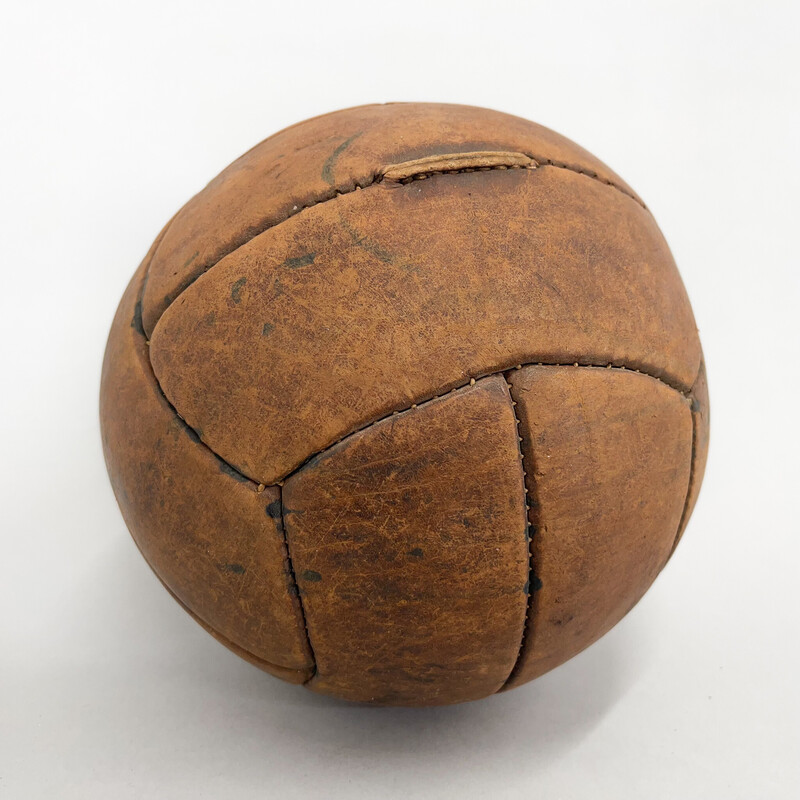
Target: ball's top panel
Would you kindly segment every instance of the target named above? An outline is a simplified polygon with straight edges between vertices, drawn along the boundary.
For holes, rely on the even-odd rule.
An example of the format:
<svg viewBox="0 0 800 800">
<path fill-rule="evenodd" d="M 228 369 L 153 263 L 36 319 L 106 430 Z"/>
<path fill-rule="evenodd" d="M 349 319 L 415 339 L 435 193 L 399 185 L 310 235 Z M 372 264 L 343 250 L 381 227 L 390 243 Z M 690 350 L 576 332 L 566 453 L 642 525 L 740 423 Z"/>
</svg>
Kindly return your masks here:
<svg viewBox="0 0 800 800">
<path fill-rule="evenodd" d="M 245 474 L 267 485 L 281 479 L 306 459 L 365 424 L 482 376 L 528 362 L 613 364 L 649 372 L 685 390 L 692 386 L 701 356 L 690 305 L 668 249 L 649 212 L 615 188 L 565 169 L 546 166 L 436 176 L 406 184 L 380 183 L 317 205 L 252 239 L 197 280 L 166 311 L 152 335 L 150 354 L 158 380 L 172 403 L 209 446 Z"/>
<path fill-rule="evenodd" d="M 228 167 L 180 211 L 166 233 L 151 264 L 143 302 L 143 323 L 149 335 L 162 313 L 181 291 L 214 263 L 258 233 L 292 215 L 305 206 L 374 181 L 385 166 L 435 155 L 474 151 L 516 151 L 542 162 L 552 161 L 598 177 L 632 195 L 632 190 L 599 160 L 569 140 L 540 125 L 503 113 L 458 104 L 398 104 L 365 106 L 332 113 L 294 125 L 263 141 Z"/>
</svg>

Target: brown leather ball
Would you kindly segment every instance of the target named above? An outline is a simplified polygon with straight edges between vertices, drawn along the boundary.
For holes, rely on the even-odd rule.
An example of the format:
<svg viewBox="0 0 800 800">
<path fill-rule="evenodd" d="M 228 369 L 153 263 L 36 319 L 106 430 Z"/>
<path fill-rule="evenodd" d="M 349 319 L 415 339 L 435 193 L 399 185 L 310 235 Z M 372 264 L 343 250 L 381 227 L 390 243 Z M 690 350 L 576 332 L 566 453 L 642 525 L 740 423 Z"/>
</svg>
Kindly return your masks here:
<svg viewBox="0 0 800 800">
<path fill-rule="evenodd" d="M 522 684 L 572 657 L 610 629 L 641 597 L 672 554 L 696 501 L 707 451 L 708 404 L 701 348 L 689 302 L 666 243 L 651 214 L 630 187 L 594 157 L 565 138 L 528 121 L 494 111 L 454 105 L 390 104 L 344 110 L 292 126 L 249 150 L 185 205 L 160 233 L 122 298 L 109 338 L 100 389 L 103 442 L 112 484 L 131 534 L 159 579 L 193 617 L 230 649 L 273 675 L 337 697 L 382 704 L 431 705 L 471 700 Z"/>
</svg>

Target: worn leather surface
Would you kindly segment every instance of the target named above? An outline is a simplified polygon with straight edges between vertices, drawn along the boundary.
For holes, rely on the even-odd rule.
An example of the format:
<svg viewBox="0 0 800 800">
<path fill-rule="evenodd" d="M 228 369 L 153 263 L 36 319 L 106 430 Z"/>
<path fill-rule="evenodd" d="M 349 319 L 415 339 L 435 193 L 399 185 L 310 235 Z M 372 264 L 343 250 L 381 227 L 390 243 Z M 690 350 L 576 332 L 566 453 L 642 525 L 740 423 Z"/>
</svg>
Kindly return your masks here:
<svg viewBox="0 0 800 800">
<path fill-rule="evenodd" d="M 666 562 L 688 521 L 701 483 L 708 443 L 708 402 L 701 348 L 688 299 L 665 241 L 648 210 L 630 188 L 592 156 L 558 135 L 516 117 L 460 106 L 403 104 L 350 109 L 293 126 L 253 148 L 186 205 L 160 236 L 124 296 L 110 335 L 101 387 L 101 420 L 111 481 L 135 541 L 163 583 L 196 619 L 231 649 L 275 675 L 351 700 L 412 705 L 460 702 L 521 684 L 576 654 L 618 621 L 641 596 Z"/>
<path fill-rule="evenodd" d="M 212 449 L 250 478 L 269 485 L 281 479 L 312 455 L 358 427 L 480 376 L 528 362 L 619 364 L 644 369 L 688 390 L 697 372 L 700 356 L 691 310 L 667 247 L 649 213 L 619 190 L 568 170 L 546 167 L 434 176 L 404 185 L 384 183 L 319 204 L 254 238 L 192 284 L 164 314 L 152 333 L 151 361 L 165 393 Z"/>
</svg>

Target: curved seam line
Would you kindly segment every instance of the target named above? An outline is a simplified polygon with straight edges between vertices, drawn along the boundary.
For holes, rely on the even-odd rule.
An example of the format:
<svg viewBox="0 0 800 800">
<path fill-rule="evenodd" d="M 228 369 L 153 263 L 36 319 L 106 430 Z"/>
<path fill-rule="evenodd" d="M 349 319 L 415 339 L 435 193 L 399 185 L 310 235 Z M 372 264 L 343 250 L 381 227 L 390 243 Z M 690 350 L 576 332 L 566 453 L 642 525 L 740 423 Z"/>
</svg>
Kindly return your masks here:
<svg viewBox="0 0 800 800">
<path fill-rule="evenodd" d="M 312 207 L 334 200 L 339 197 L 383 183 L 384 177 L 383 171 L 378 171 L 365 181 L 360 183 L 354 180 L 352 185 L 348 184 L 343 189 L 334 188 L 305 203 L 297 205 L 282 218 L 271 224 L 264 224 L 269 220 L 262 220 L 249 237 L 235 244 L 231 249 L 222 252 L 218 258 L 182 286 L 159 315 L 153 326 L 153 331 L 161 318 L 182 294 L 201 277 L 215 267 L 224 259 L 259 236 L 285 222 L 289 219 Z M 620 185 L 591 171 L 564 162 L 543 158 L 527 153 L 521 153 L 533 161 L 532 165 L 499 165 L 444 171 L 423 171 L 400 181 L 385 180 L 389 183 L 403 184 L 435 175 L 454 175 L 467 173 L 514 169 L 533 170 L 547 166 L 572 172 L 589 178 L 614 189 L 629 198 L 646 211 L 647 207 L 638 197 Z"/>
<path fill-rule="evenodd" d="M 685 390 L 653 374 L 621 365 L 600 364 L 571 362 L 545 362 L 536 360 L 519 364 L 512 367 L 507 366 L 501 369 L 471 377 L 464 382 L 445 392 L 423 398 L 403 408 L 394 410 L 347 433 L 309 456 L 273 484 L 278 486 L 282 485 L 314 459 L 324 454 L 329 450 L 345 440 L 394 416 L 408 411 L 465 388 L 475 381 L 531 366 L 552 367 L 570 367 L 584 369 L 604 369 L 639 374 L 657 381 L 688 400 L 691 396 L 691 390 Z"/>
<path fill-rule="evenodd" d="M 149 341 L 145 340 L 147 360 L 156 390 L 185 430 L 190 439 L 208 451 L 211 456 L 217 460 L 222 471 L 228 473 L 231 478 L 241 483 L 249 483 L 255 491 L 263 491 L 265 486 L 242 472 L 221 456 L 206 443 L 195 429 L 187 423 L 167 396 L 162 387 L 153 369 L 149 357 Z"/>
<path fill-rule="evenodd" d="M 155 390 L 184 428 L 186 433 L 193 442 L 202 446 L 218 461 L 222 469 L 230 474 L 233 479 L 243 483 L 249 483 L 257 490 L 263 490 L 264 486 L 241 472 L 218 454 L 204 442 L 198 432 L 187 423 L 167 396 L 154 370 L 150 356 L 149 347 L 150 343 L 141 320 L 141 313 L 143 296 L 149 275 L 150 266 L 168 230 L 174 221 L 175 217 L 173 217 L 162 232 L 161 237 L 147 265 L 137 296 L 137 300 L 134 307 L 133 327 L 137 334 L 141 336 L 144 342 L 146 360 Z"/>
<path fill-rule="evenodd" d="M 289 547 L 287 530 L 285 522 L 285 510 L 283 500 L 283 487 L 278 485 L 280 510 L 280 527 L 283 540 L 283 546 L 285 554 L 285 560 L 292 587 L 291 593 L 296 598 L 310 656 L 312 661 L 311 674 L 303 683 L 304 686 L 313 679 L 317 672 L 317 661 L 310 637 L 305 609 L 297 580 Z"/>
<path fill-rule="evenodd" d="M 685 499 L 681 515 L 678 526 L 667 560 L 671 558 L 677 546 L 687 520 L 688 511 L 694 483 L 695 475 L 696 450 L 697 438 L 697 424 L 695 411 L 691 411 L 692 433 L 692 438 L 690 454 L 690 465 L 689 476 Z"/>
<path fill-rule="evenodd" d="M 525 534 L 528 553 L 528 566 L 527 593 L 525 615 L 518 651 L 511 669 L 506 679 L 497 691 L 503 691 L 516 676 L 520 668 L 524 653 L 529 648 L 525 643 L 532 639 L 532 634 L 534 593 L 537 589 L 538 582 L 535 574 L 532 537 L 531 532 L 531 510 L 529 499 L 534 492 L 528 484 L 528 472 L 526 471 L 521 424 L 516 411 L 516 402 L 513 392 L 513 388 L 504 372 L 503 379 L 508 389 L 511 402 L 511 408 L 516 428 L 517 444 L 522 472 L 525 506 Z"/>
<path fill-rule="evenodd" d="M 231 478 L 240 483 L 249 483 L 255 491 L 263 491 L 265 485 L 258 482 L 243 473 L 223 458 L 206 443 L 202 439 L 196 430 L 186 422 L 165 394 L 150 364 L 151 373 L 158 392 L 162 398 L 185 429 L 190 439 L 204 448 L 218 461 L 221 471 L 228 473 Z"/>
<path fill-rule="evenodd" d="M 400 414 L 469 386 L 471 381 L 506 373 L 513 369 L 519 369 L 530 366 L 551 367 L 571 367 L 583 369 L 607 369 L 638 374 L 657 381 L 688 400 L 692 397 L 691 390 L 684 390 L 679 386 L 651 373 L 621 365 L 611 365 L 602 363 L 554 362 L 532 361 L 524 362 L 513 367 L 508 366 L 472 377 L 447 391 L 422 398 L 406 407 L 394 410 L 378 418 L 347 432 L 337 439 L 311 454 L 273 483 L 267 484 L 242 472 L 226 460 L 205 442 L 198 433 L 180 414 L 175 406 L 166 395 L 150 362 L 148 353 L 148 360 L 155 385 L 159 393 L 176 417 L 186 429 L 189 437 L 208 451 L 235 480 L 250 483 L 256 491 L 262 491 L 266 487 L 273 488 L 281 486 L 310 462 L 345 440 L 393 416 Z"/>
<path fill-rule="evenodd" d="M 671 549 L 667 558 L 668 562 L 674 553 L 682 536 L 686 524 L 688 524 L 688 518 L 689 506 L 695 481 L 698 425 L 696 412 L 691 408 L 692 436 L 690 455 L 690 468 L 688 484 L 683 508 Z M 704 361 L 702 357 L 691 388 L 686 396 L 694 400 L 693 390 L 697 382 L 704 367 Z"/>
<path fill-rule="evenodd" d="M 540 159 L 533 156 L 528 156 L 538 162 L 540 166 L 551 166 L 555 168 L 563 169 L 588 177 L 601 183 L 610 186 L 631 199 L 644 210 L 649 211 L 645 203 L 632 192 L 621 185 L 607 178 L 604 178 L 594 171 L 585 169 L 563 162 L 550 159 Z"/>
</svg>

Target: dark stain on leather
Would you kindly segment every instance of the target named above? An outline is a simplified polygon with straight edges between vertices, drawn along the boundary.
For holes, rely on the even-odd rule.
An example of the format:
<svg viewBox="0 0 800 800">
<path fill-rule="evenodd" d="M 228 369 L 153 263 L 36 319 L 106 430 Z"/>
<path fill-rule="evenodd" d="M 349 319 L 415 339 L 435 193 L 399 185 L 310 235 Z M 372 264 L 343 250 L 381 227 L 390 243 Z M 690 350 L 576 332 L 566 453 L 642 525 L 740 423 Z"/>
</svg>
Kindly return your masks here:
<svg viewBox="0 0 800 800">
<path fill-rule="evenodd" d="M 267 505 L 265 510 L 268 517 L 272 519 L 282 519 L 282 508 L 281 501 L 282 500 L 278 499 L 271 502 Z"/>
<path fill-rule="evenodd" d="M 362 135 L 363 131 L 359 131 L 346 139 L 336 147 L 324 163 L 322 168 L 321 175 L 322 179 L 332 186 L 334 182 L 334 170 L 336 162 L 341 154 L 346 150 L 355 139 Z"/>
<path fill-rule="evenodd" d="M 219 468 L 221 472 L 241 483 L 249 483 L 250 479 L 240 472 L 234 467 L 222 459 L 218 459 Z"/>
<path fill-rule="evenodd" d="M 241 289 L 243 288 L 247 281 L 246 277 L 241 277 L 233 284 L 231 290 L 230 295 L 232 300 L 235 304 L 239 304 L 241 301 Z"/>
<path fill-rule="evenodd" d="M 313 264 L 316 256 L 316 252 L 310 252 L 299 256 L 287 258 L 286 260 L 282 262 L 280 266 L 290 269 L 295 269 Z"/>
</svg>

